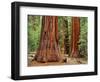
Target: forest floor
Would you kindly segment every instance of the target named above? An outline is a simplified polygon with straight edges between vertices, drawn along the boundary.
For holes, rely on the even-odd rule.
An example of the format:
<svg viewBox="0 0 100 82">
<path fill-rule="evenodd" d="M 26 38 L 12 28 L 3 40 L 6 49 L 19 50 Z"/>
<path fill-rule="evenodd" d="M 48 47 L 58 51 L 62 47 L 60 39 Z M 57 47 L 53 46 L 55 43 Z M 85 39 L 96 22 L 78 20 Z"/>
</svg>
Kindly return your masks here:
<svg viewBox="0 0 100 82">
<path fill-rule="evenodd" d="M 31 66 L 46 66 L 53 65 L 51 66 L 58 65 L 74 65 L 83 64 L 87 64 L 88 63 L 86 59 L 84 58 L 73 58 L 69 57 L 65 58 L 68 60 L 61 62 L 48 62 L 44 63 L 38 62 L 35 60 L 34 61 L 32 56 L 31 56 L 29 57 L 28 58 L 28 64 L 29 68 Z"/>
</svg>

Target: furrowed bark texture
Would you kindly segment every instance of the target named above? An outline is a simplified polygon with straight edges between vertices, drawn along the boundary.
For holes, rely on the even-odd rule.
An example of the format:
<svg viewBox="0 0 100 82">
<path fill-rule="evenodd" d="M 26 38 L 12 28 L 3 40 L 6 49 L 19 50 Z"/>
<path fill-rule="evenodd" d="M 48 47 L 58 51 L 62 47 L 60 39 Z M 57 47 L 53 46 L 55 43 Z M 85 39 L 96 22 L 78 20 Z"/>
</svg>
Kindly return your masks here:
<svg viewBox="0 0 100 82">
<path fill-rule="evenodd" d="M 72 17 L 72 37 L 71 41 L 72 39 L 71 44 L 71 56 L 74 57 L 79 57 L 78 45 L 80 32 L 80 21 L 79 17 Z"/>
<path fill-rule="evenodd" d="M 41 35 L 39 47 L 38 46 L 37 52 L 35 58 L 36 61 L 41 62 L 57 62 L 62 60 L 62 58 L 60 53 L 60 49 L 58 43 L 58 17 L 56 16 L 43 16 L 42 20 L 42 24 Z"/>
</svg>

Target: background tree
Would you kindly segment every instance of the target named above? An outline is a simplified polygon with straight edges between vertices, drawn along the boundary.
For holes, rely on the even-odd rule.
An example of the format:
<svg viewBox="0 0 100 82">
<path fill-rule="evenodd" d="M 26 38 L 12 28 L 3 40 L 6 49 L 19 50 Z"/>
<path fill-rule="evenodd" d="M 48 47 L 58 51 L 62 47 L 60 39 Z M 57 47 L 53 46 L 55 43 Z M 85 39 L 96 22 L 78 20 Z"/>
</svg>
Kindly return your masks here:
<svg viewBox="0 0 100 82">
<path fill-rule="evenodd" d="M 68 27 L 68 21 L 66 16 L 63 16 L 63 26 L 64 30 L 63 28 L 64 32 L 63 30 L 64 34 L 64 54 L 69 54 L 69 40 Z"/>
<path fill-rule="evenodd" d="M 58 19 L 58 24 L 59 38 L 59 42 L 61 50 L 61 53 L 64 54 L 69 54 L 69 49 L 70 51 L 69 46 L 70 48 L 69 43 L 69 33 L 68 22 L 68 18 L 65 16 L 61 17 L 63 16 L 59 16 Z"/>
<path fill-rule="evenodd" d="M 78 17 L 72 17 L 72 33 L 71 46 L 71 57 L 78 57 L 79 55 L 79 49 L 78 45 L 79 41 L 80 29 L 80 18 Z"/>
</svg>

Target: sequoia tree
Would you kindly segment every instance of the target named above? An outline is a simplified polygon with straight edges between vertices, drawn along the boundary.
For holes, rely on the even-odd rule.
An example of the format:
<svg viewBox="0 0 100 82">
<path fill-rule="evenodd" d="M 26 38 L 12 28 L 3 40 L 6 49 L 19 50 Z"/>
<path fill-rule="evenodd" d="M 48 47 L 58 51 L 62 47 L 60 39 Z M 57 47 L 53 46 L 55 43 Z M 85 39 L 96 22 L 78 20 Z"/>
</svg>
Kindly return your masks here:
<svg viewBox="0 0 100 82">
<path fill-rule="evenodd" d="M 72 17 L 72 33 L 71 46 L 71 56 L 74 57 L 78 57 L 79 56 L 78 45 L 80 32 L 80 18 L 78 17 Z"/>
<path fill-rule="evenodd" d="M 60 50 L 58 42 L 58 17 L 56 16 L 43 16 L 42 19 L 42 25 L 41 34 L 39 46 L 37 50 L 36 57 L 35 55 L 35 60 L 39 62 L 57 62 L 62 60 L 62 57 L 60 53 Z"/>
</svg>

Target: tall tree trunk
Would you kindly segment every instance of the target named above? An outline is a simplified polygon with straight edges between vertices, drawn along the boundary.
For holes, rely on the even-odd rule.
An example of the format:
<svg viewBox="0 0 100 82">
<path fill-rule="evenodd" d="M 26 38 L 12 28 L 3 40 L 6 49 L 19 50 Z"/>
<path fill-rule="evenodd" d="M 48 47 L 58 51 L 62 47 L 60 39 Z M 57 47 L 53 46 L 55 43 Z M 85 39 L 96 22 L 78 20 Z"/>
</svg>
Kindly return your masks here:
<svg viewBox="0 0 100 82">
<path fill-rule="evenodd" d="M 80 32 L 80 18 L 78 17 L 72 17 L 72 37 L 71 41 L 72 39 L 71 44 L 71 56 L 74 57 L 78 57 L 79 56 L 78 45 Z"/>
<path fill-rule="evenodd" d="M 63 60 L 62 59 L 60 52 L 60 49 L 58 43 L 58 17 L 56 16 L 43 16 L 42 19 L 42 24 L 41 35 L 39 47 L 38 46 L 37 52 L 35 58 L 36 61 L 41 62 L 55 62 Z"/>
</svg>

